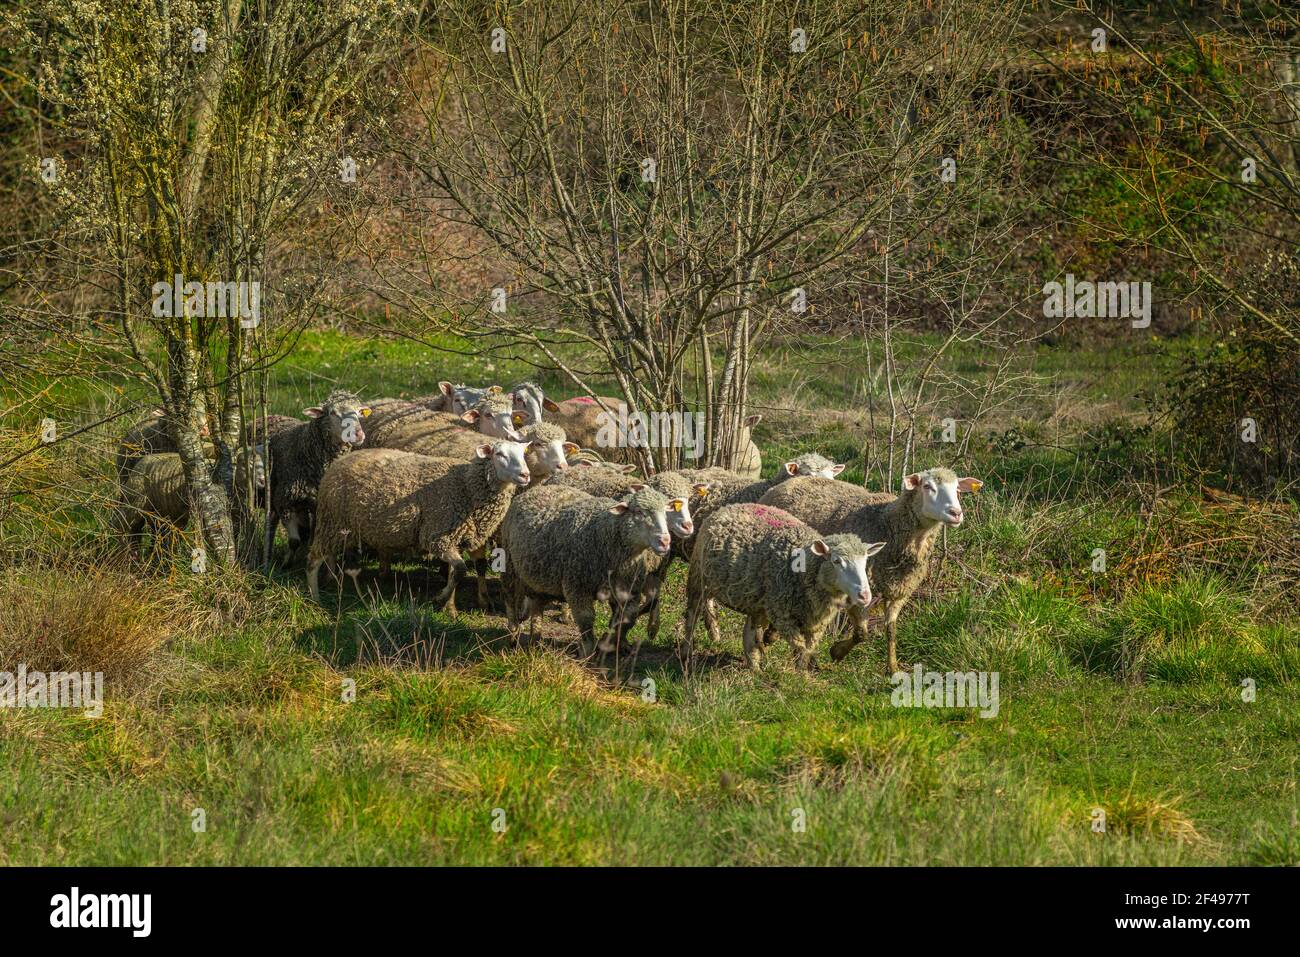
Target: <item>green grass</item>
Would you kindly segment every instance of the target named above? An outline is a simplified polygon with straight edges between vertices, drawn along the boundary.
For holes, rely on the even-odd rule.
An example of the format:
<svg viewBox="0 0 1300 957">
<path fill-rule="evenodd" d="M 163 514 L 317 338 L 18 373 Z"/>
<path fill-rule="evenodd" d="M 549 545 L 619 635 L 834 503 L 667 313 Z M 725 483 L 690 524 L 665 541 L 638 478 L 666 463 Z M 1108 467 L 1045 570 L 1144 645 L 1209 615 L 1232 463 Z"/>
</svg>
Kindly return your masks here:
<svg viewBox="0 0 1300 957">
<path fill-rule="evenodd" d="M 60 712 L 0 709 L 0 863 L 21 864 L 1199 864 L 1300 864 L 1295 742 L 1300 734 L 1300 626 L 1275 589 L 1254 588 L 1260 568 L 1198 564 L 1199 551 L 1170 568 L 1141 564 L 1151 517 L 1140 494 L 1079 465 L 1081 444 L 976 442 L 964 467 L 990 484 L 968 500 L 969 524 L 950 536 L 940 572 L 900 621 L 900 656 L 908 667 L 999 672 L 1000 710 L 988 720 L 966 710 L 893 707 L 879 637 L 809 677 L 794 673 L 782 644 L 757 675 L 739 668 L 739 617 L 723 613 L 723 642 L 708 665 L 684 677 L 672 652 L 685 584 L 680 565 L 665 586 L 664 632 L 641 652 L 634 683 L 616 685 L 557 645 L 511 650 L 499 615 L 470 609 L 454 624 L 424 603 L 425 571 L 401 566 L 401 589 L 365 576 L 366 598 L 325 585 L 321 607 L 306 601 L 300 572 L 194 582 L 180 562 L 165 586 L 180 590 L 196 611 L 137 679 L 113 684 L 101 720 Z M 833 356 L 864 369 L 864 345 L 814 341 L 767 356 L 758 369 L 756 400 L 773 408 L 758 432 L 770 468 L 783 454 L 815 447 L 860 466 L 870 426 L 851 417 L 799 431 L 809 409 L 862 410 L 873 385 L 820 372 Z M 274 376 L 273 410 L 293 413 L 341 383 L 375 396 L 429 392 L 439 378 L 477 380 L 469 358 L 438 356 L 403 342 L 369 340 L 315 332 Z M 1057 390 L 1119 404 L 1159 375 L 1159 357 L 1043 348 L 1025 355 L 1026 366 Z M 998 425 L 1048 435 L 1051 408 L 1034 406 Z M 495 359 L 494 379 L 538 378 L 521 359 Z M 62 588 L 55 571 L 29 578 L 31 588 Z M 1090 569 L 1093 548 L 1106 549 L 1110 573 Z M 1106 811 L 1107 833 L 1091 831 L 1093 809 Z M 1190 522 L 1198 509 L 1189 497 L 1173 513 Z M 80 450 L 88 471 L 105 478 L 104 464 Z M 206 812 L 206 831 L 193 831 L 194 810 Z M 923 457 L 944 458 L 936 440 Z"/>
</svg>

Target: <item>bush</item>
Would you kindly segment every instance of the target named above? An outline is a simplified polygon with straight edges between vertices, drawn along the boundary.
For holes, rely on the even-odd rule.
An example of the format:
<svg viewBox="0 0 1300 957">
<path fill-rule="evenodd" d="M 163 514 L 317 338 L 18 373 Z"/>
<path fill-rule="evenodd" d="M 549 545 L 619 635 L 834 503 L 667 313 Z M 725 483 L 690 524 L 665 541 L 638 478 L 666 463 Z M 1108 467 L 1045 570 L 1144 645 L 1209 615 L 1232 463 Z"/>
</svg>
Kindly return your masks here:
<svg viewBox="0 0 1300 957">
<path fill-rule="evenodd" d="M 1229 487 L 1240 485 L 1243 489 L 1266 490 L 1300 481 L 1300 371 L 1300 262 L 1293 256 L 1271 256 L 1246 296 L 1274 321 L 1249 316 L 1213 344 L 1209 352 L 1187 358 L 1161 401 L 1175 428 L 1175 438 L 1185 464 L 1200 472 L 1209 472 Z M 1254 420 L 1254 442 L 1243 439 L 1245 419 Z"/>
</svg>

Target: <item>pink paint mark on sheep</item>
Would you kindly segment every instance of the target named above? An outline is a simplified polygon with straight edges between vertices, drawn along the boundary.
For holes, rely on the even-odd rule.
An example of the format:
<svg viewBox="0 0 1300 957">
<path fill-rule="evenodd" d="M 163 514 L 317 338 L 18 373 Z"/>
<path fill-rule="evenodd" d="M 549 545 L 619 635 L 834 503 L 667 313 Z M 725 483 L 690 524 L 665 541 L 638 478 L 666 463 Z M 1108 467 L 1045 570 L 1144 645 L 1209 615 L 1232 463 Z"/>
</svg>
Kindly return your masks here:
<svg viewBox="0 0 1300 957">
<path fill-rule="evenodd" d="M 590 397 L 582 396 L 569 400 L 575 403 L 582 404 L 594 404 L 595 400 Z"/>
<path fill-rule="evenodd" d="M 776 529 L 795 527 L 800 524 L 797 520 L 792 520 L 788 515 L 764 505 L 752 504 L 747 506 L 748 510 L 758 519 L 770 527 Z"/>
</svg>

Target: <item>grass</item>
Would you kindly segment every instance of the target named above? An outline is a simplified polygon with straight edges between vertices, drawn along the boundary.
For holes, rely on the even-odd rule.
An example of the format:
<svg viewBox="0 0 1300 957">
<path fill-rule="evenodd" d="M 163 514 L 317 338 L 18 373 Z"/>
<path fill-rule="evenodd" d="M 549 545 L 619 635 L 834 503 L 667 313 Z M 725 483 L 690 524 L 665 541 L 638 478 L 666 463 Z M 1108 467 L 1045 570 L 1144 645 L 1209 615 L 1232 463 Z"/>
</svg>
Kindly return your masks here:
<svg viewBox="0 0 1300 957">
<path fill-rule="evenodd" d="M 1141 490 L 1085 465 L 1065 434 L 1106 417 L 1124 417 L 1132 391 L 1159 374 L 1159 359 L 1040 348 L 1024 360 L 1049 386 L 995 428 L 1038 437 L 1019 447 L 977 441 L 965 467 L 990 481 L 968 504 L 969 524 L 949 537 L 939 572 L 900 622 L 900 654 L 907 666 L 1000 673 L 1000 710 L 989 720 L 967 710 L 894 707 L 878 638 L 809 677 L 793 673 L 784 643 L 757 675 L 738 667 L 740 620 L 724 612 L 724 640 L 703 668 L 685 678 L 671 651 L 685 587 L 680 565 L 665 586 L 664 634 L 641 652 L 633 682 L 619 685 L 575 660 L 564 645 L 572 630 L 551 619 L 541 647 L 511 650 L 499 614 L 470 610 L 453 624 L 423 601 L 432 584 L 418 565 L 399 567 L 396 580 L 363 575 L 364 596 L 326 586 L 320 607 L 307 601 L 300 574 L 189 576 L 182 553 L 141 575 L 104 558 L 73 560 L 93 545 L 99 507 L 69 494 L 58 509 L 35 494 L 17 495 L 4 523 L 12 568 L 0 581 L 0 668 L 51 647 L 46 667 L 119 659 L 115 641 L 140 652 L 111 682 L 102 719 L 44 710 L 0 710 L 0 864 L 1300 864 L 1295 742 L 1300 734 L 1300 632 L 1286 582 L 1248 542 L 1218 550 L 1186 544 L 1221 539 L 1227 512 L 1208 512 L 1190 490 L 1174 490 L 1155 512 Z M 814 340 L 760 362 L 756 399 L 771 408 L 757 432 L 770 466 L 784 453 L 818 447 L 862 470 L 861 451 L 871 440 L 863 381 L 817 373 L 834 354 L 864 368 L 863 346 Z M 360 385 L 371 395 L 427 392 L 439 378 L 475 379 L 468 359 L 434 357 L 409 345 L 314 332 L 275 377 L 274 411 L 296 412 L 337 382 Z M 109 482 L 102 451 L 82 445 L 30 467 L 23 485 Z M 525 362 L 500 359 L 492 375 L 503 381 L 531 374 Z M 37 535 L 46 534 L 68 561 L 38 561 Z M 99 400 L 65 384 L 65 402 L 82 410 Z M 1053 395 L 1085 396 L 1087 408 L 1064 414 Z M 1250 527 L 1262 543 L 1288 507 Z M 807 438 L 808 414 L 834 412 Z M 1107 551 L 1107 572 L 1091 570 L 1095 548 Z M 921 450 L 926 460 L 944 455 L 937 442 Z"/>
</svg>

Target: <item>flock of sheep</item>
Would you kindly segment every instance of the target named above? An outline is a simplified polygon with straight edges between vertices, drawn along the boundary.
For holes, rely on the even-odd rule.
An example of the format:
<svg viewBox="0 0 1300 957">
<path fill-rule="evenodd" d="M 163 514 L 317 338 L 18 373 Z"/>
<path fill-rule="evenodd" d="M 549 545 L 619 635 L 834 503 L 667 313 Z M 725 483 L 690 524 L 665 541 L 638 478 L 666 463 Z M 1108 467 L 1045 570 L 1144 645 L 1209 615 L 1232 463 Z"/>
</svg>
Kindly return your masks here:
<svg viewBox="0 0 1300 957">
<path fill-rule="evenodd" d="M 508 624 L 516 642 L 536 637 L 536 619 L 552 601 L 566 604 L 581 634 L 583 655 L 617 651 L 643 615 L 652 640 L 659 631 L 659 588 L 675 557 L 689 562 L 688 597 L 682 652 L 688 662 L 699 617 L 716 645 L 719 639 L 715 602 L 745 615 L 744 657 L 755 668 L 775 634 L 788 640 L 799 668 L 812 669 L 818 640 L 838 612 L 847 608 L 854 628 L 830 649 L 837 661 L 867 636 L 867 609 L 879 599 L 888 636 L 888 670 L 897 671 L 896 626 L 899 613 L 925 578 L 938 531 L 964 522 L 960 493 L 977 491 L 981 483 L 940 467 L 906 476 L 901 493 L 872 492 L 835 479 L 843 468 L 812 452 L 785 463 L 771 480 L 759 480 L 761 460 L 746 428 L 740 439 L 739 471 L 714 467 L 661 472 L 640 480 L 612 448 L 594 454 L 603 413 L 623 407 L 619 399 L 581 397 L 556 403 L 530 382 L 506 390 L 440 383 L 436 395 L 411 400 L 383 399 L 365 405 L 355 393 L 336 390 L 304 420 L 275 415 L 256 421 L 253 444 L 236 455 L 236 488 L 251 488 L 268 510 L 268 530 L 284 525 L 291 563 L 305 555 L 309 591 L 317 601 L 320 567 L 355 573 L 358 554 L 375 556 L 385 573 L 394 557 L 428 556 L 448 566 L 447 582 L 435 601 L 454 615 L 456 589 L 474 559 L 479 604 L 486 608 L 488 559 L 502 575 Z M 117 451 L 121 526 L 137 544 L 144 530 L 186 525 L 190 513 L 180 461 L 166 417 L 158 412 L 126 433 Z M 610 630 L 597 641 L 594 627 L 596 602 L 610 606 Z"/>
</svg>

